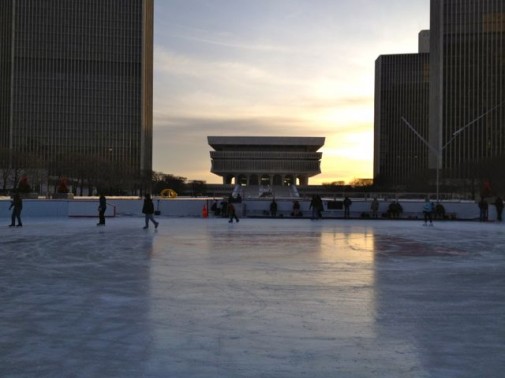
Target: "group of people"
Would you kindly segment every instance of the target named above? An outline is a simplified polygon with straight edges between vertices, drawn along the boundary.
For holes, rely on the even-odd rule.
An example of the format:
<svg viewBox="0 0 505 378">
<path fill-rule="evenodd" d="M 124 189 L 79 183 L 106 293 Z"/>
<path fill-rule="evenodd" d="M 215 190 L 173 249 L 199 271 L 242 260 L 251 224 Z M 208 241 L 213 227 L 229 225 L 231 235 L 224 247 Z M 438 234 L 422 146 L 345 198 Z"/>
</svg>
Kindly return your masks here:
<svg viewBox="0 0 505 378">
<path fill-rule="evenodd" d="M 145 217 L 145 225 L 143 229 L 149 229 L 149 222 L 153 223 L 156 230 L 160 224 L 154 218 L 155 208 L 150 194 L 145 194 L 143 203 L 142 212 Z M 99 197 L 99 204 L 98 208 L 99 216 L 99 221 L 96 226 L 105 226 L 105 214 L 107 207 L 107 203 L 106 198 L 102 193 Z"/>
<path fill-rule="evenodd" d="M 488 211 L 489 205 L 487 201 L 483 196 L 478 203 L 480 213 L 479 218 L 480 222 L 484 222 L 488 221 Z M 502 220 L 502 216 L 504 205 L 503 201 L 499 195 L 495 200 L 494 204 L 496 209 L 496 213 L 497 221 L 501 222 Z"/>
<path fill-rule="evenodd" d="M 433 221 L 434 215 L 444 218 L 445 212 L 444 206 L 439 203 L 435 205 L 426 197 L 422 210 L 424 218 L 424 225 L 433 225 Z M 19 192 L 13 195 L 9 210 L 12 209 L 10 227 L 22 227 L 21 214 L 23 206 L 23 202 Z M 149 229 L 149 222 L 152 222 L 156 230 L 160 224 L 154 218 L 155 211 L 153 202 L 150 194 L 145 194 L 142 211 L 145 217 L 145 224 L 144 229 Z M 223 202 L 222 209 L 218 209 L 216 201 L 212 206 L 211 210 L 217 215 L 221 214 L 222 216 L 229 217 L 229 222 L 239 221 L 232 198 L 227 202 Z M 323 201 L 319 195 L 313 195 L 309 207 L 312 211 L 311 219 L 316 220 L 322 218 L 322 211 L 324 210 Z M 99 197 L 98 215 L 99 219 L 97 226 L 105 226 L 105 215 L 107 207 L 106 197 L 102 193 Z M 391 218 L 397 218 L 403 210 L 401 206 L 397 201 L 393 201 L 388 207 L 387 215 Z M 478 204 L 480 211 L 480 221 L 484 222 L 488 220 L 488 210 L 489 206 L 486 199 L 482 197 Z M 494 204 L 496 208 L 497 221 L 501 222 L 504 205 L 503 200 L 498 196 L 495 200 Z M 344 219 L 350 218 L 350 209 L 352 202 L 350 198 L 346 196 L 343 201 L 344 213 Z M 378 198 L 374 198 L 370 205 L 371 214 L 372 218 L 378 218 L 379 206 Z M 271 218 L 277 216 L 278 206 L 274 198 L 270 204 L 269 210 Z M 301 216 L 299 201 L 294 201 L 292 216 Z"/>
<path fill-rule="evenodd" d="M 225 200 L 222 201 L 219 207 L 216 201 L 212 204 L 211 209 L 215 216 L 229 217 L 229 223 L 233 223 L 234 219 L 238 224 L 239 220 L 237 215 L 234 203 L 238 203 L 242 202 L 241 196 L 237 196 L 237 198 L 229 197 L 227 201 Z"/>
</svg>

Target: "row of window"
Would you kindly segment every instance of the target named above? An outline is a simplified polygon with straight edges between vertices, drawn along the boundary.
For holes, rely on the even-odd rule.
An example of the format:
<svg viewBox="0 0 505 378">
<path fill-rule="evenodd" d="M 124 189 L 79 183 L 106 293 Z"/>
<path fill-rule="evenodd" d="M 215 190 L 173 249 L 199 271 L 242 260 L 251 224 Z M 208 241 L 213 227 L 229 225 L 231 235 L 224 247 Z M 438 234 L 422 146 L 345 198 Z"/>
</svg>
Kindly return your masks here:
<svg viewBox="0 0 505 378">
<path fill-rule="evenodd" d="M 316 171 L 320 171 L 320 163 L 316 162 L 292 161 L 288 160 L 280 161 L 276 160 L 272 161 L 239 161 L 212 161 L 212 170 L 222 172 L 231 171 L 284 171 L 289 172 Z"/>
<path fill-rule="evenodd" d="M 211 158 L 216 159 L 233 160 L 242 159 L 276 159 L 309 160 L 320 160 L 322 157 L 322 153 L 293 152 L 277 152 L 269 151 L 247 152 L 231 152 L 211 151 L 210 154 Z"/>
</svg>

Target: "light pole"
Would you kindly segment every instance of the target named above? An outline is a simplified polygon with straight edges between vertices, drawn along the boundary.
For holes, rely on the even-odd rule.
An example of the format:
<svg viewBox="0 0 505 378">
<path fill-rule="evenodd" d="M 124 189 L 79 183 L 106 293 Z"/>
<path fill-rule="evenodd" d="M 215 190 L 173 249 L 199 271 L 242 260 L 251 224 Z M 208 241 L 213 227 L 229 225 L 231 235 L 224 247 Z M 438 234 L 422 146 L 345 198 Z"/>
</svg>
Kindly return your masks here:
<svg viewBox="0 0 505 378">
<path fill-rule="evenodd" d="M 443 148 L 438 149 L 434 147 L 420 135 L 408 121 L 402 116 L 401 117 L 402 121 L 406 124 L 413 133 L 432 151 L 435 155 L 437 159 L 436 166 L 436 197 L 437 203 L 439 200 L 439 175 L 441 156 L 443 149 L 447 146 L 447 142 Z M 451 142 L 453 138 L 454 140 L 454 133 L 451 139 Z"/>
<path fill-rule="evenodd" d="M 474 124 L 481 119 L 498 108 L 505 103 L 505 100 L 494 107 L 479 116 L 465 125 L 454 132 L 449 140 L 442 146 L 437 149 L 422 137 L 406 119 L 401 115 L 401 119 L 419 139 L 433 152 L 434 152 L 437 159 L 436 174 L 436 197 L 437 203 L 439 200 L 439 174 L 442 152 L 449 144 L 453 142 L 455 138 L 461 134 L 465 129 Z"/>
</svg>

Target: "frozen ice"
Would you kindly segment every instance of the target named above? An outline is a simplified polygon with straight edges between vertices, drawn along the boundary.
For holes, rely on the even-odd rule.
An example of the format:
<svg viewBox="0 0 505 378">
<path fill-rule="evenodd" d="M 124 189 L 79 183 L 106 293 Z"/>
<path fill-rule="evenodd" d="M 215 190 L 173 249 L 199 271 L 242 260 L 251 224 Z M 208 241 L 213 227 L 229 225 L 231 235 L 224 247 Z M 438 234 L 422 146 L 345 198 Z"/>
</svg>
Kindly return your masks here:
<svg viewBox="0 0 505 378">
<path fill-rule="evenodd" d="M 0 259 L 0 377 L 408 377 L 501 377 L 505 368 L 505 224 L 464 222 L 436 222 L 434 227 L 423 227 L 421 221 L 269 219 L 241 219 L 240 223 L 229 224 L 226 219 L 159 218 L 160 228 L 143 230 L 144 220 L 140 217 L 108 218 L 106 227 L 96 227 L 97 219 L 38 218 L 25 220 L 22 228 L 0 227 L 1 246 Z"/>
</svg>

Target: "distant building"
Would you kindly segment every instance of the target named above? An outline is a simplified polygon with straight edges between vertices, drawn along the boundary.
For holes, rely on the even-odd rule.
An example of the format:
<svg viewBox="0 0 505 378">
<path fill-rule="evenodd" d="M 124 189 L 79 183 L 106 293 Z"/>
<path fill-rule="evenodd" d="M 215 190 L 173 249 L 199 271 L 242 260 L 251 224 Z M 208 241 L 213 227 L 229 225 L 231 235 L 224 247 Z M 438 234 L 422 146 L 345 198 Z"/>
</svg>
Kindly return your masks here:
<svg viewBox="0 0 505 378">
<path fill-rule="evenodd" d="M 110 161 L 125 163 L 135 171 L 152 170 L 152 86 L 153 64 L 153 0 L 91 0 L 81 1 L 1 0 L 0 5 L 0 148 L 38 157 L 48 162 L 75 154 L 98 157 Z"/>
<path fill-rule="evenodd" d="M 322 153 L 317 151 L 324 145 L 325 137 L 245 137 L 223 136 L 208 136 L 208 143 L 215 150 L 210 152 L 211 160 L 211 172 L 223 178 L 223 184 L 260 185 L 288 185 L 293 184 L 308 185 L 309 178 L 321 173 L 320 166 Z"/>
<path fill-rule="evenodd" d="M 405 186 L 409 180 L 414 183 L 416 178 L 426 170 L 428 165 L 428 150 L 419 137 L 414 134 L 402 120 L 402 116 L 410 123 L 423 138 L 428 139 L 429 93 L 429 53 L 417 54 L 382 55 L 375 62 L 375 106 L 374 129 L 374 179 L 376 184 L 391 187 Z"/>
<path fill-rule="evenodd" d="M 431 27 L 430 118 L 430 143 L 442 149 L 441 167 L 445 172 L 445 176 L 456 178 L 478 178 L 480 168 L 476 168 L 475 164 L 492 158 L 501 157 L 505 159 L 505 73 L 505 0 L 431 0 Z M 431 168 L 436 167 L 435 155 L 431 154 Z M 454 132 L 458 132 L 457 136 L 453 138 Z"/>
<path fill-rule="evenodd" d="M 430 51 L 430 38 L 431 34 L 429 30 L 421 30 L 423 31 L 419 32 L 418 39 L 419 53 L 429 53 Z"/>
</svg>

